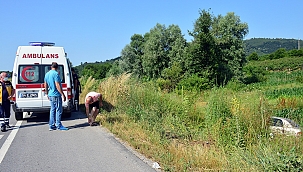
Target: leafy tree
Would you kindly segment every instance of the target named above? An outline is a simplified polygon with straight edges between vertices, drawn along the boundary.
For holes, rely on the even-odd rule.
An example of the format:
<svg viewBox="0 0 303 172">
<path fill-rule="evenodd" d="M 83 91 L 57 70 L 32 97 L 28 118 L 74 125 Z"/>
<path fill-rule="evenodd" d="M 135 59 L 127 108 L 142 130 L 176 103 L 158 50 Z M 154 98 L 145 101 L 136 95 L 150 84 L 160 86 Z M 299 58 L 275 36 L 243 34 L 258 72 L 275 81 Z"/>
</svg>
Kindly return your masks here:
<svg viewBox="0 0 303 172">
<path fill-rule="evenodd" d="M 219 15 L 218 17 L 214 17 L 214 23 L 212 27 L 213 35 L 215 36 L 215 40 L 218 54 L 220 58 L 219 69 L 217 78 L 220 84 L 224 84 L 232 78 L 239 79 L 243 79 L 242 71 L 243 67 L 246 63 L 245 52 L 243 39 L 248 32 L 248 27 L 247 23 L 242 23 L 239 16 L 236 16 L 233 12 L 229 12 L 226 16 Z"/>
<path fill-rule="evenodd" d="M 114 61 L 111 67 L 106 76 L 108 77 L 109 76 L 116 76 L 123 73 L 122 69 L 120 68 L 119 61 L 115 61 L 115 63 Z"/>
<path fill-rule="evenodd" d="M 144 73 L 147 78 L 157 78 L 161 77 L 163 70 L 172 67 L 173 62 L 177 62 L 181 65 L 181 69 L 184 70 L 184 53 L 186 49 L 186 41 L 183 36 L 180 28 L 176 25 L 170 25 L 167 29 L 164 25 L 158 24 L 152 29 L 151 29 L 149 33 L 145 34 L 144 54 L 142 60 L 142 64 Z"/>
<path fill-rule="evenodd" d="M 121 58 L 120 63 L 121 69 L 125 72 L 132 72 L 134 67 L 133 65 L 135 61 L 136 55 L 134 51 L 132 50 L 134 50 L 129 44 L 125 46 L 121 53 Z"/>
<path fill-rule="evenodd" d="M 139 76 L 143 75 L 142 61 L 142 57 L 144 53 L 143 51 L 144 49 L 144 38 L 143 36 L 138 34 L 134 34 L 131 38 L 131 40 L 130 44 L 126 45 L 124 49 L 122 50 L 121 55 L 120 68 L 125 72 L 130 72 L 138 75 Z"/>
<path fill-rule="evenodd" d="M 246 23 L 241 23 L 239 17 L 234 15 L 234 13 L 229 13 L 225 16 L 221 16 L 215 17 L 208 12 L 204 10 L 200 12 L 200 16 L 195 22 L 193 31 L 188 33 L 195 38 L 188 48 L 188 56 L 186 62 L 186 67 L 189 74 L 196 74 L 201 77 L 206 77 L 211 82 L 218 85 L 225 84 L 233 77 L 240 79 L 242 75 L 242 69 L 246 61 L 244 49 L 243 38 L 248 32 L 248 27 Z"/>
<path fill-rule="evenodd" d="M 163 25 L 157 24 L 154 28 L 150 30 L 149 38 L 146 41 L 144 48 L 144 52 L 142 64 L 145 75 L 149 78 L 156 78 L 160 77 L 162 70 L 168 67 L 169 61 L 168 52 L 170 47 L 169 46 L 167 37 L 166 32 L 166 27 Z"/>
<path fill-rule="evenodd" d="M 169 67 L 173 66 L 176 61 L 184 71 L 184 64 L 185 60 L 184 59 L 187 46 L 186 39 L 185 41 L 184 35 L 182 35 L 181 29 L 176 25 L 170 25 L 167 29 L 166 31 L 167 35 L 169 50 L 168 54 L 169 60 Z"/>
<path fill-rule="evenodd" d="M 200 16 L 195 22 L 193 31 L 189 33 L 194 39 L 188 48 L 188 51 L 185 64 L 187 71 L 189 75 L 195 74 L 200 77 L 205 77 L 204 74 L 207 74 L 210 78 L 214 78 L 218 65 L 218 60 L 216 55 L 215 46 L 215 42 L 214 38 L 211 33 L 213 18 L 211 14 L 207 11 L 203 10 L 204 11 L 200 11 Z"/>
<path fill-rule="evenodd" d="M 90 64 L 86 65 L 82 71 L 82 76 L 91 76 L 96 79 L 101 79 L 106 78 L 106 76 L 107 72 L 111 69 L 112 65 L 111 63 L 97 63 L 93 64 Z"/>
<path fill-rule="evenodd" d="M 93 64 L 88 64 L 90 65 L 86 65 L 82 71 L 81 75 L 84 76 L 91 76 L 95 78 L 94 76 L 94 72 L 95 68 Z"/>
<path fill-rule="evenodd" d="M 176 25 L 170 25 L 166 30 L 166 35 L 168 43 L 169 50 L 167 55 L 169 59 L 168 66 L 168 67 L 163 69 L 161 73 L 161 79 L 157 80 L 158 84 L 160 87 L 169 91 L 173 90 L 177 84 L 182 78 L 185 70 L 185 64 L 184 66 L 185 61 L 184 58 L 186 54 L 187 44 L 185 39 L 181 32 L 181 29 Z"/>
</svg>

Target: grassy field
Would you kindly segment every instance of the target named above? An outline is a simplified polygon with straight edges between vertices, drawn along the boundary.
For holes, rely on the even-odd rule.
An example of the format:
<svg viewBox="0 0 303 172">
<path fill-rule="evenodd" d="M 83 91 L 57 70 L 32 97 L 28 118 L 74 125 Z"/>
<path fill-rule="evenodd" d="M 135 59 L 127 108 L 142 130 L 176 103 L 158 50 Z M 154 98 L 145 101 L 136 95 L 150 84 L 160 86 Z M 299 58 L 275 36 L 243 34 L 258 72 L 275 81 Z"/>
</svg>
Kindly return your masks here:
<svg viewBox="0 0 303 172">
<path fill-rule="evenodd" d="M 129 143 L 135 149 L 149 158 L 159 163 L 163 171 L 303 171 L 303 150 L 302 137 L 297 137 L 277 135 L 271 139 L 268 125 L 270 116 L 278 116 L 290 118 L 303 127 L 303 103 L 302 99 L 303 87 L 303 72 L 299 70 L 286 72 L 272 72 L 268 74 L 265 82 L 247 85 L 240 85 L 236 83 L 230 83 L 224 88 L 215 88 L 202 92 L 187 92 L 183 90 L 167 93 L 161 91 L 152 82 L 144 83 L 131 79 L 129 75 L 108 78 L 102 81 L 98 81 L 91 78 L 81 78 L 83 89 L 80 99 L 81 101 L 88 91 L 100 91 L 103 95 L 104 107 L 98 118 L 103 127 L 107 128 L 118 137 Z"/>
</svg>

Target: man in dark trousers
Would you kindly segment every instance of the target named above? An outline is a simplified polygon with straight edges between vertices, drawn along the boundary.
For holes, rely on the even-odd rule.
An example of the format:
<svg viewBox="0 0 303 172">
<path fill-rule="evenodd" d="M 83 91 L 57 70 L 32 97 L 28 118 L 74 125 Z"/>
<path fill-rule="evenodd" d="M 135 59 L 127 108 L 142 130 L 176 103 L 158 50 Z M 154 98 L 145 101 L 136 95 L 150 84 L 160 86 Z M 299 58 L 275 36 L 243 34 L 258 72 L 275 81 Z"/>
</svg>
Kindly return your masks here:
<svg viewBox="0 0 303 172">
<path fill-rule="evenodd" d="M 8 79 L 7 73 L 6 72 L 2 72 L 0 75 L 0 115 L 1 131 L 6 131 L 6 127 L 10 128 L 9 122 L 10 116 L 10 100 L 14 94 L 15 92 L 14 88 L 13 88 L 12 84 Z"/>
<path fill-rule="evenodd" d="M 76 106 L 75 110 L 78 111 L 79 109 L 79 96 L 81 92 L 81 87 L 80 83 L 79 78 L 74 69 L 73 67 L 71 70 L 72 71 L 73 79 L 74 88 L 75 94 L 75 106 Z"/>
</svg>

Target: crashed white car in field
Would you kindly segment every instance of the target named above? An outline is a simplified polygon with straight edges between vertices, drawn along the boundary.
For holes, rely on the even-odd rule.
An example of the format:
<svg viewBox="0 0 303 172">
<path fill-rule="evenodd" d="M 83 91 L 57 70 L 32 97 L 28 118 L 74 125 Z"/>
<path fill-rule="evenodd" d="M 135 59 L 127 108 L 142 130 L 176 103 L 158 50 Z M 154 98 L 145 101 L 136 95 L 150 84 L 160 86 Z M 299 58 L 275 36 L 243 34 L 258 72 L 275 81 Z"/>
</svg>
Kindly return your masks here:
<svg viewBox="0 0 303 172">
<path fill-rule="evenodd" d="M 292 120 L 286 118 L 278 117 L 271 117 L 271 123 L 270 130 L 271 130 L 273 134 L 284 134 L 290 136 L 290 135 L 297 136 L 301 135 L 302 133 L 300 128 L 298 124 L 297 124 Z"/>
</svg>

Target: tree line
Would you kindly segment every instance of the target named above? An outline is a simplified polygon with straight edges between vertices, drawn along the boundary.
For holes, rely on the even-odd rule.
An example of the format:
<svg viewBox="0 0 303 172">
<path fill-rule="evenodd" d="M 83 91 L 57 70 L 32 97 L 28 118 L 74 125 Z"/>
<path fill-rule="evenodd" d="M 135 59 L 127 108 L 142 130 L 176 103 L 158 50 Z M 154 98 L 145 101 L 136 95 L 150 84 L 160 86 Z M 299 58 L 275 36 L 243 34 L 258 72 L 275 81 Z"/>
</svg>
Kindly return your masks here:
<svg viewBox="0 0 303 172">
<path fill-rule="evenodd" d="M 191 89 L 205 89 L 214 86 L 224 85 L 233 78 L 241 80 L 243 77 L 242 69 L 246 62 L 243 39 L 248 33 L 248 24 L 241 22 L 240 17 L 231 12 L 224 16 L 220 15 L 216 16 L 205 10 L 199 10 L 200 17 L 195 21 L 193 30 L 188 32 L 193 38 L 192 42 L 187 42 L 178 25 L 170 25 L 167 27 L 158 23 L 155 27 L 143 35 L 137 34 L 132 35 L 130 43 L 124 47 L 121 53 L 121 59 L 115 62 L 109 72 L 111 75 L 115 75 L 126 72 L 131 73 L 139 78 L 147 80 L 155 80 L 162 88 L 170 90 L 177 87 L 183 87 Z"/>
<path fill-rule="evenodd" d="M 255 77 L 256 75 L 263 76 L 263 71 L 255 71 L 245 66 L 249 60 L 260 60 L 264 58 L 276 59 L 288 53 L 294 55 L 301 53 L 293 50 L 286 53 L 285 49 L 278 50 L 272 54 L 264 56 L 260 56 L 256 52 L 246 57 L 244 37 L 248 34 L 248 24 L 241 21 L 239 17 L 232 12 L 228 13 L 224 16 L 221 15 L 215 16 L 208 10 L 199 10 L 200 17 L 194 23 L 193 30 L 187 32 L 193 38 L 191 42 L 187 42 L 178 25 L 170 25 L 167 27 L 158 23 L 148 32 L 143 35 L 139 34 L 135 34 L 130 37 L 130 43 L 125 46 L 121 52 L 121 56 L 111 61 L 91 64 L 87 63 L 77 67 L 81 70 L 81 75 L 86 75 L 94 77 L 96 79 L 102 79 L 111 75 L 118 75 L 122 73 L 132 73 L 134 76 L 146 81 L 151 80 L 156 81 L 159 87 L 163 89 L 170 90 L 176 88 L 192 90 L 201 90 L 210 88 L 216 86 L 221 86 L 227 84 L 230 80 L 234 80 L 245 83 L 257 82 L 262 80 L 262 77 Z"/>
</svg>

